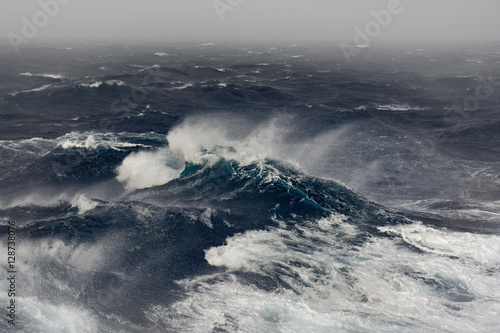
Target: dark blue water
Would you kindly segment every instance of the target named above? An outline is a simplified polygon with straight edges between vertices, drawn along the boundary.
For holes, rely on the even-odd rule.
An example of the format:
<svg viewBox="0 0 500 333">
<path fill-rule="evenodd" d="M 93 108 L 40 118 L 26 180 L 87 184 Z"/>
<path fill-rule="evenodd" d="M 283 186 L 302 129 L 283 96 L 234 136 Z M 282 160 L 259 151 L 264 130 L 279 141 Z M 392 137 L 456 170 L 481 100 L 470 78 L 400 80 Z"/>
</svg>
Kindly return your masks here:
<svg viewBox="0 0 500 333">
<path fill-rule="evenodd" d="M 17 324 L 15 329 L 4 319 L 0 324 L 1 331 L 46 332 L 489 332 L 500 330 L 500 176 L 500 45 L 379 44 L 362 50 L 349 64 L 336 44 L 203 44 L 171 43 L 162 45 L 81 44 L 34 46 L 15 52 L 7 47 L 0 47 L 0 220 L 16 222 L 17 244 Z M 0 303 L 9 304 L 7 280 L 2 279 Z M 7 227 L 1 232 L 3 251 L 7 252 Z"/>
</svg>

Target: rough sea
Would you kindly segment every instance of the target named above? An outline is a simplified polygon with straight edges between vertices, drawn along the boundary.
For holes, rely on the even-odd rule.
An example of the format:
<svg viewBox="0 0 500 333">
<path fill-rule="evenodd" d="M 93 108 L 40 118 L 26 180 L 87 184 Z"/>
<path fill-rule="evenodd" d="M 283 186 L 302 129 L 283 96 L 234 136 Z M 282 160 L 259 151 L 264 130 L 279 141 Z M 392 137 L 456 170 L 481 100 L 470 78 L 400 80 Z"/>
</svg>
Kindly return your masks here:
<svg viewBox="0 0 500 333">
<path fill-rule="evenodd" d="M 337 43 L 231 43 L 95 44 L 75 42 L 55 45 L 32 44 L 16 52 L 8 46 L 0 46 L 0 209 L 1 233 L 0 332 L 58 333 L 165 332 L 500 332 L 500 44 L 465 44 L 455 45 L 379 43 L 360 49 L 347 61 Z M 9 295 L 8 236 L 15 231 L 15 296 Z M 15 299 L 15 326 L 8 322 L 10 300 Z"/>
</svg>

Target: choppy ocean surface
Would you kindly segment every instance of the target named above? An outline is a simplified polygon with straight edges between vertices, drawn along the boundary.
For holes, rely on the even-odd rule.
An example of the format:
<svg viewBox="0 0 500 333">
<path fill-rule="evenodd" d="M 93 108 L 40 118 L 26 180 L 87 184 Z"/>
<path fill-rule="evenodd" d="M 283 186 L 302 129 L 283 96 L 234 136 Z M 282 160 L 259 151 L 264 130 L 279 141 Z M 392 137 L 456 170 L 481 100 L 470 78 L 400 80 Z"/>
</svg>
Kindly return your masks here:
<svg viewBox="0 0 500 333">
<path fill-rule="evenodd" d="M 0 50 L 0 201 L 2 277 L 7 276 L 7 221 L 16 222 L 16 327 L 7 322 L 9 280 L 0 281 L 1 332 L 472 332 L 500 332 L 500 45 L 377 44 L 363 49 L 348 63 L 337 44 L 207 44 L 167 43 L 163 45 L 118 44 L 38 46 L 34 44 L 16 53 L 5 45 Z"/>
</svg>

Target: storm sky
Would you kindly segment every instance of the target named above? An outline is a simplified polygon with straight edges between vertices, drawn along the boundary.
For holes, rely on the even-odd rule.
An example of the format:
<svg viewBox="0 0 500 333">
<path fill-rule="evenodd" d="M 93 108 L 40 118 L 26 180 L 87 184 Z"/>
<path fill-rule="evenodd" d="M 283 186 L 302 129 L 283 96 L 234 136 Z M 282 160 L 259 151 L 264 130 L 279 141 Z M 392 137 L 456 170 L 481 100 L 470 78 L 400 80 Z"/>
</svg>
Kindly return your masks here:
<svg viewBox="0 0 500 333">
<path fill-rule="evenodd" d="M 163 41 L 178 40 L 190 40 L 205 41 L 229 39 L 236 40 L 338 40 L 353 41 L 355 27 L 365 30 L 366 24 L 375 20 L 370 11 L 379 12 L 397 4 L 398 0 L 345 0 L 341 1 L 327 0 L 1 0 L 0 5 L 0 28 L 2 41 L 8 41 L 9 32 L 23 37 L 23 26 L 27 20 L 32 24 L 37 19 L 40 27 L 34 38 L 41 41 L 56 39 L 153 40 Z M 500 0 L 401 0 L 396 14 L 392 14 L 389 20 L 386 15 L 383 27 L 379 22 L 380 32 L 372 25 L 376 38 L 382 40 L 461 41 L 477 41 L 498 40 L 500 31 Z M 54 6 L 49 6 L 53 12 L 53 17 L 38 13 L 43 10 L 40 3 L 50 3 L 55 1 L 68 2 L 56 10 Z"/>
</svg>

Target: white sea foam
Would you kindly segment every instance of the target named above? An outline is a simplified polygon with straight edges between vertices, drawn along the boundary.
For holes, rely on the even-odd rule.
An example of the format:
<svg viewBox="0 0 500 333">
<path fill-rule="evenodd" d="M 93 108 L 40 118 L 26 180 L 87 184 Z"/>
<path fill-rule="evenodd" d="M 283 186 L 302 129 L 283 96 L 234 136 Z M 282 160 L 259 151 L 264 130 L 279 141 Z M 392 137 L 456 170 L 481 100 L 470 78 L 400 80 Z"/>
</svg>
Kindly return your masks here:
<svg viewBox="0 0 500 333">
<path fill-rule="evenodd" d="M 117 179 L 124 184 L 130 190 L 160 185 L 178 177 L 184 166 L 182 163 L 186 162 L 211 166 L 222 158 L 237 160 L 243 165 L 259 161 L 267 157 L 272 157 L 275 150 L 279 143 L 281 134 L 274 121 L 257 128 L 246 136 L 238 132 L 235 138 L 229 127 L 218 124 L 216 120 L 204 122 L 188 121 L 170 131 L 167 136 L 168 148 L 152 152 L 146 152 L 134 154 L 126 158 L 117 170 L 118 175 Z M 146 175 L 140 168 L 149 170 Z"/>
<path fill-rule="evenodd" d="M 74 207 L 78 208 L 78 210 L 79 214 L 83 214 L 88 211 L 93 209 L 98 206 L 98 202 L 92 200 L 88 198 L 83 194 L 79 194 L 73 198 L 71 202 L 71 206 Z"/>
<path fill-rule="evenodd" d="M 123 86 L 127 85 L 122 81 L 118 80 L 107 80 L 105 81 L 96 81 L 89 83 L 81 83 L 80 86 L 90 88 L 97 88 L 103 85 L 114 86 L 112 85 Z"/>
<path fill-rule="evenodd" d="M 209 208 L 207 208 L 199 217 L 200 221 L 210 228 L 213 228 L 213 223 L 212 225 L 211 218 L 213 213 L 213 209 Z"/>
<path fill-rule="evenodd" d="M 34 138 L 19 140 L 0 140 L 0 147 L 15 151 L 21 154 L 27 154 L 31 155 L 42 156 L 54 149 L 57 145 L 54 140 L 35 137 Z"/>
<path fill-rule="evenodd" d="M 35 192 L 27 195 L 5 199 L 2 201 L 0 201 L 0 209 L 7 209 L 17 207 L 27 207 L 31 206 L 42 207 L 56 207 L 68 201 L 68 196 L 63 193 L 53 196 L 49 196 L 45 193 L 41 192 L 37 193 Z"/>
<path fill-rule="evenodd" d="M 373 237 L 362 245 L 353 246 L 343 241 L 361 233 L 347 224 L 345 217 L 333 215 L 328 221 L 303 223 L 294 230 L 271 229 L 266 231 L 250 231 L 228 238 L 225 245 L 206 250 L 206 259 L 211 265 L 228 268 L 225 273 L 179 281 L 187 293 L 187 298 L 170 306 L 154 306 L 146 313 L 149 319 L 175 330 L 202 331 L 223 330 L 253 332 L 333 332 L 371 331 L 376 332 L 491 332 L 500 330 L 500 267 L 498 263 L 498 237 L 445 231 L 423 226 L 419 224 L 381 228 L 385 232 L 392 233 L 396 238 Z M 272 278 L 278 276 L 289 287 L 266 291 L 240 280 L 234 271 L 245 271 Z M 416 251 L 407 244 L 416 245 L 425 252 Z M 328 225 L 332 228 L 317 228 L 318 224 Z M 353 231 L 346 236 L 341 229 Z"/>
<path fill-rule="evenodd" d="M 29 72 L 24 72 L 26 73 L 20 73 L 19 75 L 23 76 L 27 76 L 30 77 L 35 76 L 48 78 L 55 79 L 63 79 L 63 76 L 59 74 L 33 74 Z"/>
<path fill-rule="evenodd" d="M 52 85 L 46 85 L 36 88 L 30 90 L 24 91 L 22 92 L 36 92 L 46 90 L 52 87 Z"/>
<path fill-rule="evenodd" d="M 390 202 L 391 207 L 401 210 L 418 211 L 422 211 L 443 216 L 454 219 L 463 219 L 485 221 L 493 223 L 500 223 L 500 202 L 482 202 L 466 201 L 454 209 L 453 210 L 453 205 L 447 206 L 445 201 L 441 199 L 429 199 L 427 200 L 394 200 Z M 490 178 L 490 183 L 494 184 L 497 180 Z M 443 206 L 443 209 L 435 208 L 436 204 L 438 206 Z M 476 172 L 474 176 L 478 175 Z"/>
<path fill-rule="evenodd" d="M 141 189 L 164 184 L 176 178 L 178 178 L 183 169 L 184 165 L 180 160 L 167 149 L 163 149 L 156 151 L 144 151 L 132 154 L 126 157 L 117 170 L 117 180 L 123 183 L 128 191 L 137 189 Z"/>
<path fill-rule="evenodd" d="M 46 85 L 45 85 L 28 90 L 16 91 L 9 93 L 9 95 L 14 96 L 18 95 L 20 93 L 27 93 L 43 91 L 49 89 L 53 87 L 53 85 L 48 84 Z"/>
<path fill-rule="evenodd" d="M 152 69 L 159 69 L 161 66 L 157 64 L 153 64 L 155 65 L 144 67 L 144 68 L 139 70 L 138 72 L 141 72 L 146 71 Z"/>
<path fill-rule="evenodd" d="M 90 132 L 80 133 L 72 132 L 56 139 L 55 140 L 57 145 L 65 149 L 78 148 L 95 149 L 99 147 L 117 148 L 138 147 L 150 148 L 151 146 L 138 143 L 130 143 L 123 140 L 119 140 L 120 135 L 123 135 L 127 133 L 114 134 L 116 133 L 88 133 Z M 142 137 L 145 135 L 130 134 L 126 134 L 131 137 Z"/>
<path fill-rule="evenodd" d="M 286 251 L 286 246 L 277 234 L 265 231 L 252 231 L 227 239 L 227 243 L 225 246 L 215 247 L 205 251 L 205 258 L 210 265 L 217 266 L 223 266 L 235 270 L 244 270 L 254 272 L 261 272 L 261 262 L 259 258 L 263 258 L 271 254 L 275 255 L 274 261 L 278 262 L 283 259 Z"/>
<path fill-rule="evenodd" d="M 190 87 L 193 87 L 193 84 L 191 83 L 187 83 L 181 86 L 170 88 L 170 90 L 183 90 Z"/>
<path fill-rule="evenodd" d="M 83 243 L 77 245 L 69 243 L 67 244 L 60 240 L 42 240 L 38 242 L 25 243 L 23 249 L 20 253 L 28 256 L 24 260 L 25 263 L 30 265 L 35 263 L 49 260 L 62 263 L 82 272 L 94 271 L 103 265 L 105 256 L 106 249 L 110 245 L 105 243 L 99 244 L 87 244 Z"/>
<path fill-rule="evenodd" d="M 493 268 L 500 267 L 500 237 L 496 235 L 485 235 L 438 230 L 421 224 L 412 224 L 412 225 L 392 227 L 381 227 L 380 230 L 386 232 L 400 236 L 408 243 L 426 252 L 455 257 L 465 260 L 475 261 L 479 265 Z"/>
<path fill-rule="evenodd" d="M 377 110 L 396 111 L 400 111 L 419 110 L 426 110 L 426 108 L 417 106 L 413 106 L 409 104 L 387 104 L 381 105 L 383 104 L 379 104 L 375 106 Z"/>
<path fill-rule="evenodd" d="M 47 300 L 37 298 L 39 287 L 50 285 L 51 289 L 47 289 L 44 293 L 48 295 L 64 294 L 78 297 L 79 291 L 73 289 L 67 281 L 62 280 L 51 274 L 43 274 L 40 270 L 45 270 L 47 264 L 63 265 L 68 268 L 68 273 L 80 275 L 86 272 L 93 272 L 101 267 L 106 253 L 110 247 L 109 242 L 94 244 L 83 244 L 77 245 L 57 240 L 50 240 L 44 239 L 32 240 L 24 239 L 23 246 L 17 247 L 16 266 L 17 270 L 23 274 L 16 274 L 16 284 L 22 292 L 16 293 L 15 301 L 18 310 L 16 328 L 21 332 L 37 332 L 94 333 L 100 331 L 97 317 L 87 309 L 74 307 L 63 298 L 58 300 L 57 304 Z M 0 302 L 8 305 L 7 293 L 1 293 Z M 7 290 L 7 279 L 0 279 L 0 286 L 3 290 Z M 0 331 L 9 332 L 1 323 Z M 0 247 L 1 251 L 7 251 L 6 244 Z M 2 268 L 8 270 L 2 263 Z"/>
<path fill-rule="evenodd" d="M 63 76 L 58 74 L 40 74 L 40 76 L 48 78 L 57 79 L 63 79 Z"/>
<path fill-rule="evenodd" d="M 186 162 L 211 166 L 221 158 L 234 159 L 244 164 L 254 162 L 266 157 L 276 134 L 273 125 L 262 127 L 246 136 L 230 140 L 227 128 L 217 126 L 215 122 L 205 123 L 187 122 L 174 129 L 167 136 L 169 147 L 155 151 L 145 151 L 129 155 L 117 169 L 117 180 L 123 183 L 128 190 L 140 189 L 164 184 L 178 177 L 183 169 Z"/>
<path fill-rule="evenodd" d="M 84 309 L 78 308 L 63 304 L 54 305 L 43 301 L 39 301 L 35 298 L 20 297 L 15 301 L 22 306 L 22 311 L 19 315 L 18 322 L 18 326 L 22 327 L 24 332 L 39 332 L 70 333 L 94 333 L 99 331 L 98 324 L 98 319 L 88 311 Z"/>
<path fill-rule="evenodd" d="M 379 110 L 400 111 L 407 111 L 412 109 L 410 105 L 408 104 L 387 104 L 385 105 L 378 105 L 375 107 Z"/>
</svg>

